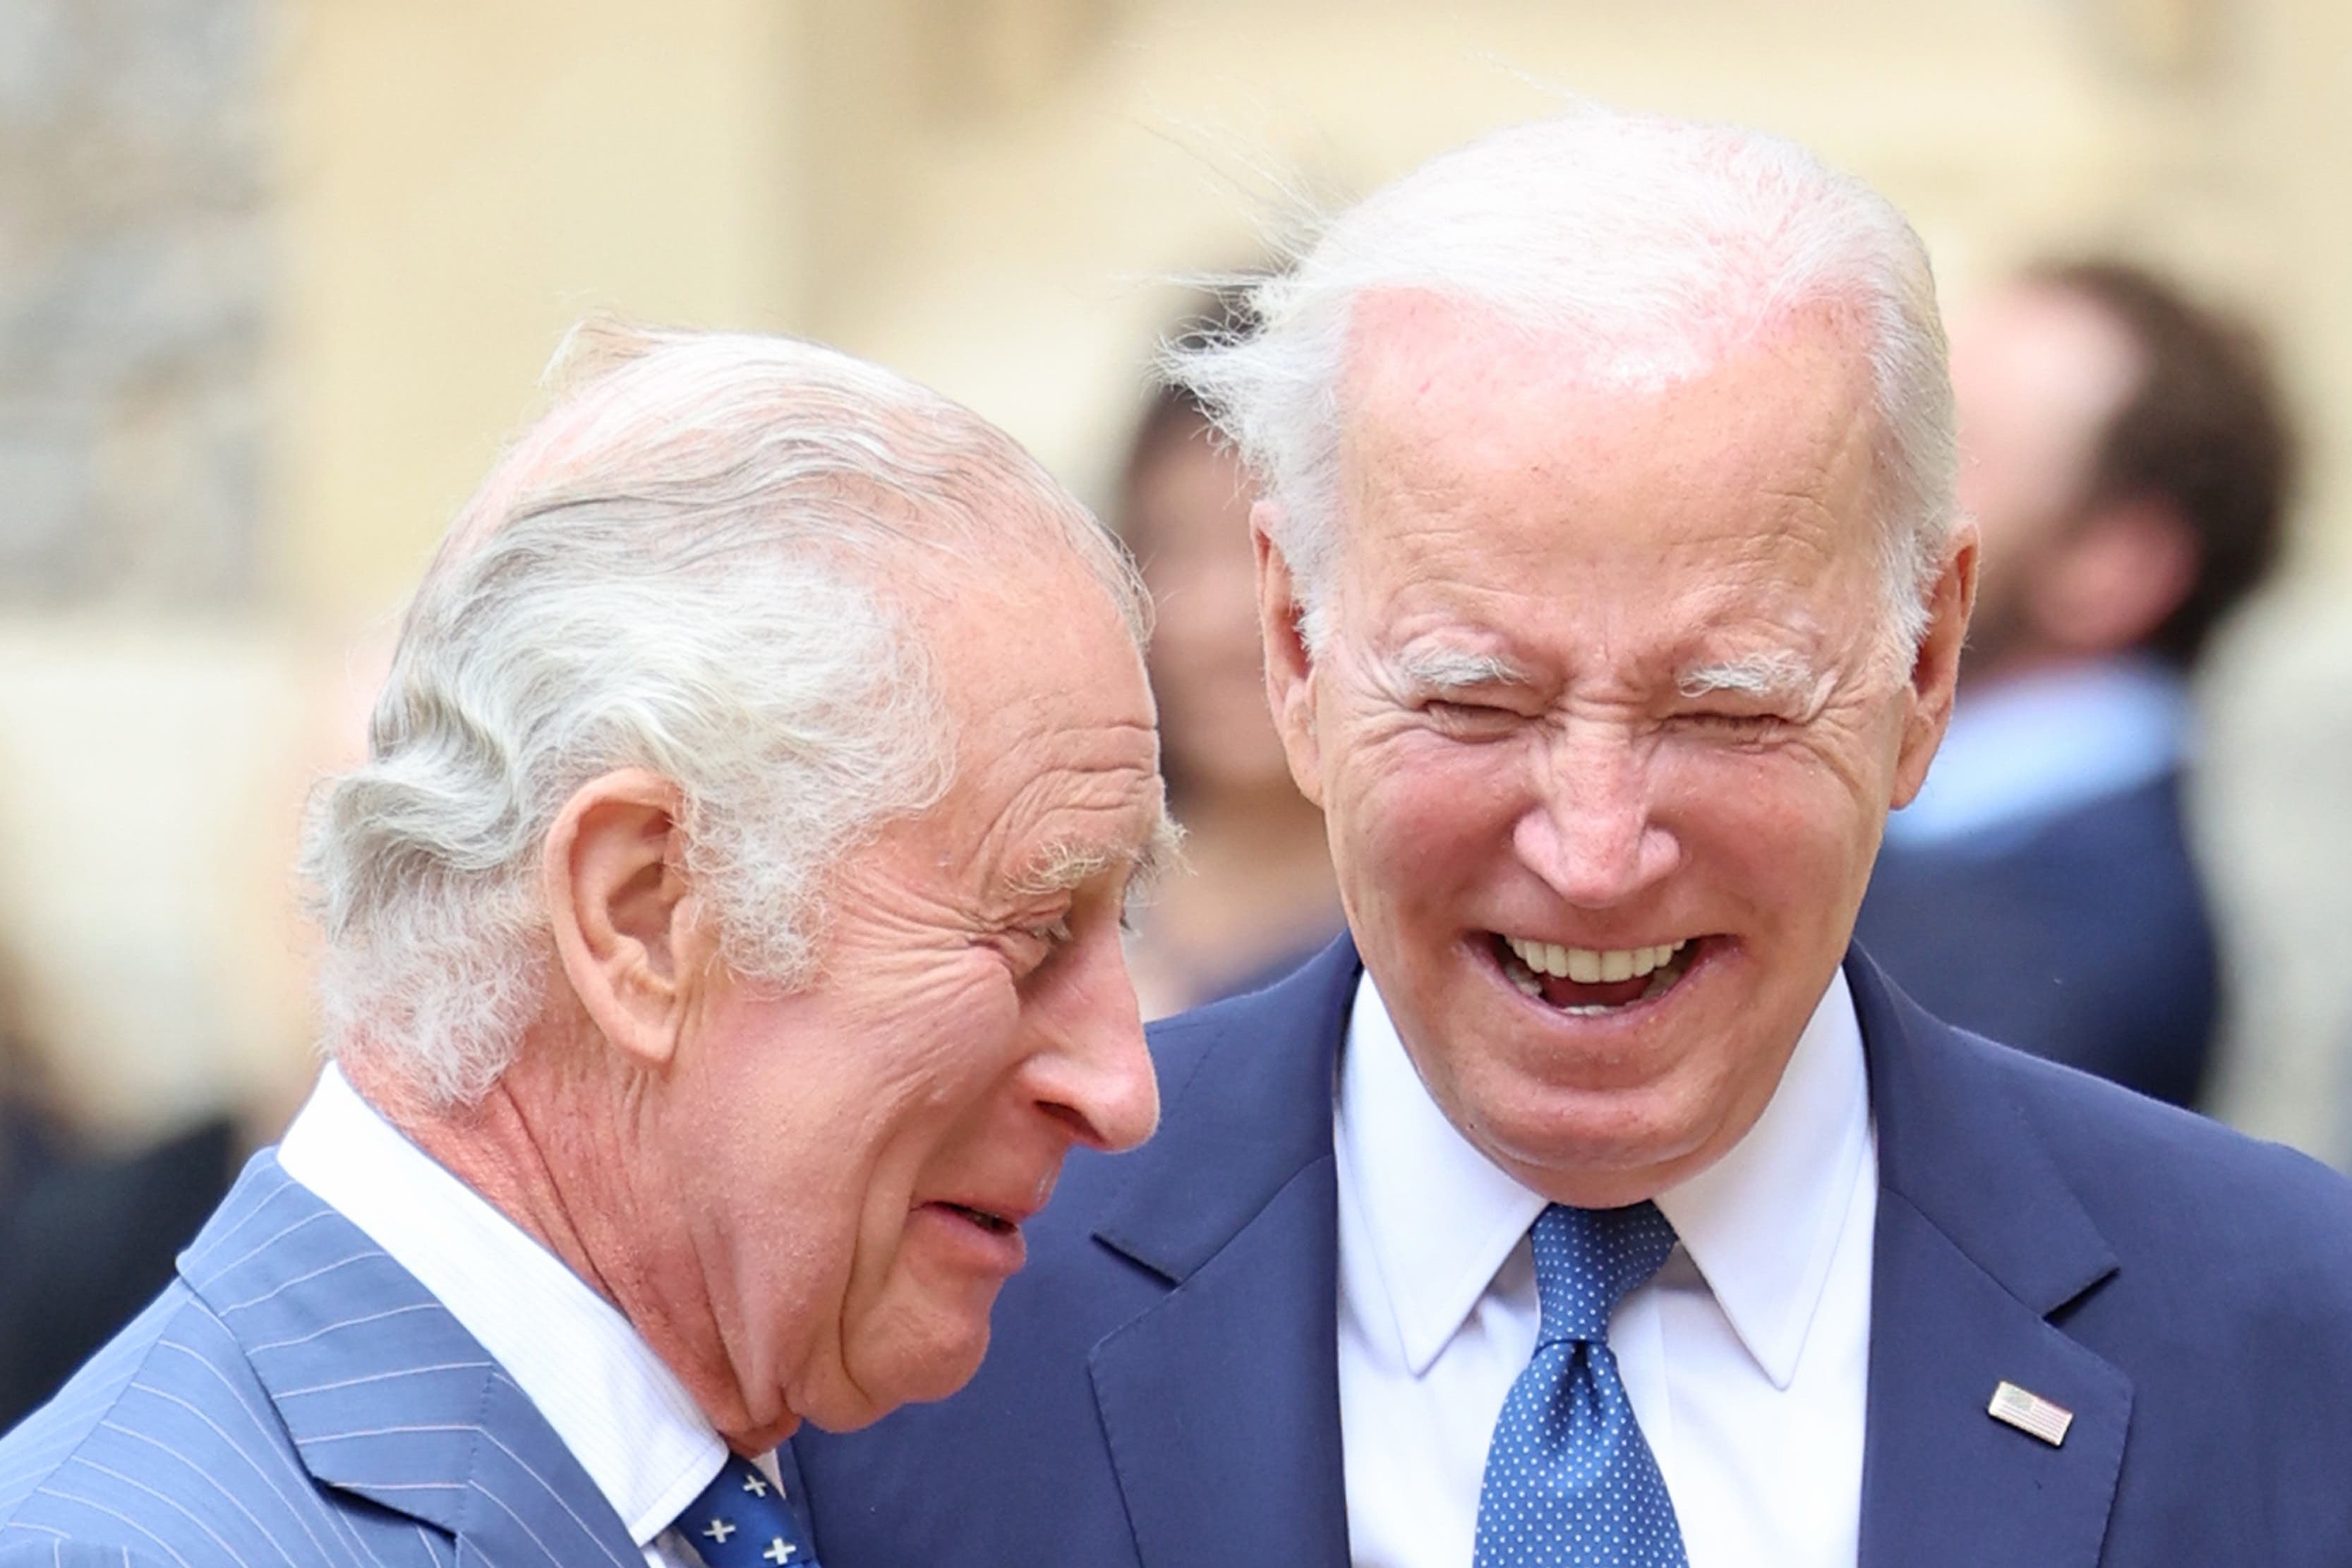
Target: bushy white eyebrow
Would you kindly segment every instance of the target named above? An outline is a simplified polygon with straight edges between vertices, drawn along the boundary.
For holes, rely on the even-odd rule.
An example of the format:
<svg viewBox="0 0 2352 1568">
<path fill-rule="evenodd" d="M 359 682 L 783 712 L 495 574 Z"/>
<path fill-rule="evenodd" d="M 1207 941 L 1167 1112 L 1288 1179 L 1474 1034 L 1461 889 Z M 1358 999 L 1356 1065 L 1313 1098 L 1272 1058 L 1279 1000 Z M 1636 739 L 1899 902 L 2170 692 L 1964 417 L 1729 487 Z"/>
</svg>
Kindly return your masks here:
<svg viewBox="0 0 2352 1568">
<path fill-rule="evenodd" d="M 1676 690 L 1685 698 L 1695 699 L 1717 692 L 1733 692 L 1768 700 L 1783 700 L 1811 707 L 1824 692 L 1826 682 L 1804 657 L 1788 649 L 1758 652 L 1684 669 L 1676 676 Z"/>
<path fill-rule="evenodd" d="M 1011 890 L 1022 897 L 1041 897 L 1073 891 L 1109 870 L 1123 866 L 1128 869 L 1130 888 L 1139 890 L 1153 883 L 1181 861 L 1182 832 L 1162 808 L 1157 811 L 1144 843 L 1140 847 L 1112 846 L 1087 841 L 1063 840 L 1047 845 L 1013 880 Z"/>
<path fill-rule="evenodd" d="M 1496 655 L 1474 653 L 1442 647 L 1413 647 L 1394 654 L 1389 663 L 1401 680 L 1417 689 L 1443 692 L 1524 684 L 1529 679 L 1527 670 L 1513 661 Z"/>
</svg>

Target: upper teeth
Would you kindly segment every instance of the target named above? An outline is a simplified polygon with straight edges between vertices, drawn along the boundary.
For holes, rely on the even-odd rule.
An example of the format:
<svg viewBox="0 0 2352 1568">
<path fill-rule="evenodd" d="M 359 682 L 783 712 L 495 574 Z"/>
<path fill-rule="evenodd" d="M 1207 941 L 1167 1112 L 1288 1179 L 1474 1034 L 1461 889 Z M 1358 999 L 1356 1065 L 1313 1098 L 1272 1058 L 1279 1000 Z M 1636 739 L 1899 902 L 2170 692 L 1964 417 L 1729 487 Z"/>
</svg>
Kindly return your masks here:
<svg viewBox="0 0 2352 1568">
<path fill-rule="evenodd" d="M 1530 971 L 1582 984 L 1612 983 L 1645 976 L 1670 961 L 1687 942 L 1688 938 L 1667 944 L 1625 950 L 1589 950 L 1506 936 L 1507 947 Z"/>
</svg>

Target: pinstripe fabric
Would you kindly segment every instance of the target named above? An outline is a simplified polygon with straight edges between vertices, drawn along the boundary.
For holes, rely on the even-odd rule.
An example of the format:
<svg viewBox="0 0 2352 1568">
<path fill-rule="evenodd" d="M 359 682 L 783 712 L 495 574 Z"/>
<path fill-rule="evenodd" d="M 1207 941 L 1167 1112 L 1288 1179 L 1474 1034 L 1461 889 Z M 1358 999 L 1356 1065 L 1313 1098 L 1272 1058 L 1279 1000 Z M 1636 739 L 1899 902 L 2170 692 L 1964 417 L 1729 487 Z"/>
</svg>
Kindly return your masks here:
<svg viewBox="0 0 2352 1568">
<path fill-rule="evenodd" d="M 265 1153 L 258 1156 L 180 1263 L 180 1279 L 44 1408 L 0 1442 L 0 1568 L 107 1563 L 209 1568 L 294 1564 L 342 1568 L 452 1568 L 459 1562 L 507 1568 L 642 1568 L 643 1556 L 600 1493 L 508 1375 L 409 1274 Z"/>
</svg>

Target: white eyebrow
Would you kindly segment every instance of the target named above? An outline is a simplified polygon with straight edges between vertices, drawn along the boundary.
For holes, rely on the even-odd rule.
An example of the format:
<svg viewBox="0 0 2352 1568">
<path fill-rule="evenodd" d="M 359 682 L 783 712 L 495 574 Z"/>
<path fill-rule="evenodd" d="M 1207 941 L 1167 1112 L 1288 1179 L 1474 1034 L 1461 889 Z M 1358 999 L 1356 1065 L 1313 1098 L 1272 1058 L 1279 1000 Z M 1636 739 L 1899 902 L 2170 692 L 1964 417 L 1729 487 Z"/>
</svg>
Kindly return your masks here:
<svg viewBox="0 0 2352 1568">
<path fill-rule="evenodd" d="M 1823 696 L 1827 682 L 1801 654 L 1783 649 L 1754 653 L 1722 661 L 1685 668 L 1676 677 L 1676 689 L 1684 697 L 1695 699 L 1715 692 L 1730 691 L 1769 700 L 1779 699 L 1801 702 L 1810 707 Z"/>
<path fill-rule="evenodd" d="M 1414 647 L 1397 653 L 1391 661 L 1392 668 L 1404 681 L 1417 689 L 1438 691 L 1461 690 L 1519 684 L 1529 679 L 1526 669 L 1515 662 L 1496 655 L 1470 653 L 1444 647 Z"/>
<path fill-rule="evenodd" d="M 1046 846 L 1013 880 L 1013 890 L 1021 896 L 1043 896 L 1073 891 L 1114 868 L 1126 867 L 1131 885 L 1139 889 L 1150 885 L 1181 861 L 1182 831 L 1161 807 L 1156 810 L 1146 840 L 1139 846 L 1115 846 L 1080 840 L 1059 840 Z"/>
</svg>

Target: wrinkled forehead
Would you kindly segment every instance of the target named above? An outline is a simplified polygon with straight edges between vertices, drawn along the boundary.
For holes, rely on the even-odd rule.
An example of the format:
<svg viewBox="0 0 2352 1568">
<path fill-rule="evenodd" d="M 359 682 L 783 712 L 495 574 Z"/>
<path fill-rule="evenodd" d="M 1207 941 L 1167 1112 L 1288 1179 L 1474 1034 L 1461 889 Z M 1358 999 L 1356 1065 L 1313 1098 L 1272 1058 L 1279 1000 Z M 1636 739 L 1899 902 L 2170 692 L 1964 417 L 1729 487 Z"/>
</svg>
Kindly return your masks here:
<svg viewBox="0 0 2352 1568">
<path fill-rule="evenodd" d="M 1172 843 L 1158 770 L 1158 732 L 1142 655 L 1112 593 L 1078 563 L 1064 560 L 966 586 L 951 597 L 919 590 L 908 597 L 936 673 L 946 721 L 955 737 L 954 784 L 940 808 L 980 860 L 995 867 L 997 879 L 1017 891 L 1066 890 L 1114 868 L 1148 876 Z"/>
<path fill-rule="evenodd" d="M 1728 624 L 1844 626 L 1875 619 L 1883 513 L 1871 366 L 1836 318 L 1795 316 L 1765 331 L 1726 338 L 1684 365 L 1651 358 L 1637 375 L 1622 360 L 1595 372 L 1574 342 L 1425 298 L 1377 301 L 1360 327 L 1346 381 L 1340 455 L 1341 570 L 1352 585 L 1338 613 L 1409 626 L 1447 621 L 1545 625 L 1567 640 L 1602 638 L 1615 646 L 1689 641 Z"/>
</svg>

